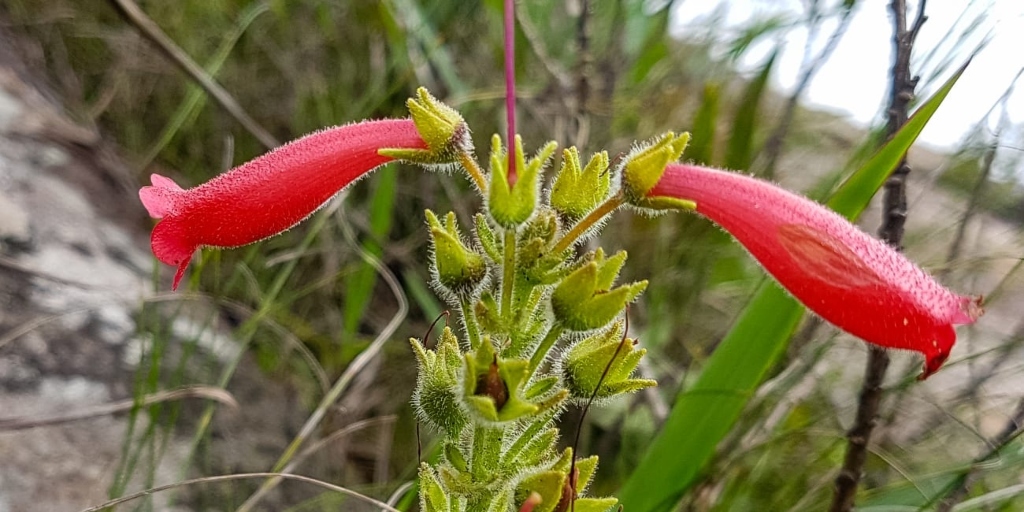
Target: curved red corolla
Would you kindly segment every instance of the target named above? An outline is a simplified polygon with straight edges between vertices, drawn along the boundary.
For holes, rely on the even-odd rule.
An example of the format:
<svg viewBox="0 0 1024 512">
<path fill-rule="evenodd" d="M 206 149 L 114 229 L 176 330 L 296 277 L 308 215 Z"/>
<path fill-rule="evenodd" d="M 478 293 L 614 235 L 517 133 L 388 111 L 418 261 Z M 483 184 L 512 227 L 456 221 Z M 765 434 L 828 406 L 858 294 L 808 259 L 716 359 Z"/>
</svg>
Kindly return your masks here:
<svg viewBox="0 0 1024 512">
<path fill-rule="evenodd" d="M 393 159 L 377 153 L 382 149 L 424 149 L 428 148 L 411 119 L 370 121 L 325 129 L 291 142 L 191 189 L 183 189 L 168 178 L 155 174 L 151 176 L 152 186 L 143 187 L 138 195 L 152 217 L 162 219 L 154 228 L 151 238 L 152 250 L 159 261 L 177 267 L 172 287 L 176 288 L 195 251 L 202 246 L 237 247 L 258 241 L 286 230 L 302 221 L 345 187 L 375 168 Z"/>
<path fill-rule="evenodd" d="M 956 338 L 953 326 L 973 323 L 982 313 L 979 298 L 958 295 L 945 288 L 904 256 L 879 240 L 868 235 L 839 215 L 815 202 L 764 181 L 739 174 L 690 165 L 670 164 L 656 186 L 648 192 L 648 197 L 668 197 L 696 201 L 696 210 L 733 235 L 778 282 L 811 310 L 838 327 L 871 343 L 885 347 L 918 351 L 926 357 L 922 379 L 937 371 L 948 356 Z"/>
</svg>

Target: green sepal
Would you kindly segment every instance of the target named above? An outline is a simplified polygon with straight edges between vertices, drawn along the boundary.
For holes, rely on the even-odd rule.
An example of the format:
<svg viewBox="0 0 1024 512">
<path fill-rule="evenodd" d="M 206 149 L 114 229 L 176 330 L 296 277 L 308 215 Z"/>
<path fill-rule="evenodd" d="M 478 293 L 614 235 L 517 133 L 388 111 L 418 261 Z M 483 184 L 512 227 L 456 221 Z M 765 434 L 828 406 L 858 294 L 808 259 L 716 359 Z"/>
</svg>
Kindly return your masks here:
<svg viewBox="0 0 1024 512">
<path fill-rule="evenodd" d="M 419 481 L 420 509 L 425 512 L 452 512 L 451 500 L 442 486 L 434 472 L 426 462 L 420 464 L 419 473 Z"/>
<path fill-rule="evenodd" d="M 524 394 L 527 399 L 536 399 L 551 391 L 558 382 L 558 377 L 551 375 L 535 380 L 526 390 Z"/>
<path fill-rule="evenodd" d="M 627 304 L 636 298 L 647 286 L 646 280 L 611 289 L 626 258 L 626 253 L 621 251 L 607 260 L 601 248 L 590 256 L 590 261 L 572 272 L 555 288 L 551 298 L 552 307 L 556 320 L 566 329 L 574 331 L 587 331 L 605 326 L 621 313 Z"/>
<path fill-rule="evenodd" d="M 385 148 L 378 151 L 380 155 L 428 166 L 453 164 L 457 161 L 460 153 L 472 153 L 472 142 L 468 125 L 457 111 L 434 98 L 425 88 L 419 87 L 416 98 L 410 98 L 407 102 L 411 117 L 421 137 L 427 145 L 427 149 Z"/>
<path fill-rule="evenodd" d="M 674 132 L 668 132 L 652 144 L 640 147 L 627 156 L 623 165 L 622 178 L 622 189 L 627 202 L 636 206 L 647 207 L 647 195 L 655 186 L 663 175 L 668 164 L 678 160 L 684 151 L 689 140 L 689 133 L 683 133 L 677 136 Z"/>
<path fill-rule="evenodd" d="M 528 284 L 535 286 L 540 285 L 549 285 L 558 282 L 564 275 L 565 261 L 571 253 L 568 249 L 561 253 L 552 253 L 550 248 L 558 231 L 558 221 L 555 212 L 549 209 L 543 208 L 525 225 L 522 231 L 520 245 L 517 250 L 517 258 L 516 262 L 522 276 Z"/>
<path fill-rule="evenodd" d="M 527 446 L 536 441 L 543 432 L 553 427 L 551 423 L 559 411 L 556 407 L 549 407 L 523 422 L 527 424 L 521 431 L 514 434 L 514 439 L 502 455 L 501 465 L 511 471 L 518 472 L 535 464 L 526 464 L 526 459 L 523 455 Z M 562 390 L 562 395 L 567 396 L 566 392 Z M 545 457 L 546 461 L 552 457 Z"/>
<path fill-rule="evenodd" d="M 541 503 L 534 508 L 532 512 L 553 512 L 561 500 L 563 489 L 567 478 L 565 473 L 553 470 L 549 470 L 532 474 L 521 481 L 516 493 L 517 497 L 516 503 L 518 504 L 525 500 L 532 492 L 539 493 L 542 499 Z"/>
<path fill-rule="evenodd" d="M 442 463 L 437 465 L 436 469 L 438 478 L 444 488 L 452 495 L 458 497 L 482 491 L 482 486 L 473 480 L 472 475 L 468 472 L 460 471 L 450 464 Z"/>
<path fill-rule="evenodd" d="M 474 217 L 477 237 L 485 253 L 493 262 L 498 262 L 502 261 L 502 254 L 500 244 L 494 232 L 488 223 L 484 215 L 479 213 Z"/>
<path fill-rule="evenodd" d="M 621 320 L 608 329 L 587 338 L 574 345 L 564 353 L 561 368 L 563 382 L 573 397 L 579 399 L 604 398 L 635 391 L 657 385 L 655 380 L 630 378 L 647 349 L 636 349 L 633 339 L 622 339 L 624 326 Z M 595 396 L 594 391 L 600 382 L 600 388 Z"/>
<path fill-rule="evenodd" d="M 562 500 L 569 481 L 569 473 L 572 469 L 571 460 L 572 449 L 566 448 L 559 459 L 547 470 L 538 472 L 528 476 L 522 480 L 516 491 L 517 503 L 522 502 L 532 492 L 536 492 L 542 496 L 542 502 L 538 507 L 534 508 L 534 512 L 553 512 Z M 613 498 L 589 498 L 581 497 L 585 492 L 596 470 L 598 459 L 595 455 L 584 459 L 577 459 L 575 466 L 578 475 L 575 487 L 577 497 L 573 506 L 577 511 L 598 512 L 604 512 L 616 504 L 617 500 Z"/>
<path fill-rule="evenodd" d="M 450 436 L 457 436 L 469 421 L 458 401 L 459 378 L 462 362 L 458 341 L 451 329 L 445 326 L 435 351 L 426 350 L 420 342 L 414 339 L 409 340 L 418 362 L 418 375 L 416 388 L 413 395 L 413 404 L 417 414 L 423 422 L 441 430 Z"/>
<path fill-rule="evenodd" d="M 523 395 L 525 384 L 529 377 L 529 361 L 520 359 L 506 359 L 498 357 L 488 335 L 474 352 L 465 353 L 465 376 L 463 389 L 465 402 L 471 412 L 487 422 L 506 422 L 539 412 L 539 406 L 528 401 Z M 493 369 L 494 364 L 497 368 L 497 377 L 504 386 L 504 404 L 498 404 L 492 395 L 482 394 L 478 388 L 481 378 L 494 378 Z"/>
<path fill-rule="evenodd" d="M 510 187 L 508 180 L 508 160 L 499 135 L 492 137 L 492 147 L 490 159 L 491 178 L 488 205 L 491 216 L 499 226 L 509 229 L 513 229 L 527 221 L 533 214 L 537 204 L 538 186 L 540 171 L 550 159 L 557 146 L 556 142 L 550 142 L 538 151 L 535 157 L 527 161 L 523 152 L 521 136 L 516 135 L 514 143 L 514 155 L 517 172 L 517 181 Z"/>
<path fill-rule="evenodd" d="M 681 199 L 668 196 L 649 196 L 643 203 L 643 207 L 655 210 L 674 210 L 695 211 L 697 208 L 697 203 L 691 200 Z"/>
<path fill-rule="evenodd" d="M 606 512 L 613 507 L 618 504 L 618 499 L 609 497 L 607 498 L 581 498 L 577 499 L 574 505 L 575 512 Z"/>
<path fill-rule="evenodd" d="M 553 449 L 557 444 L 557 439 L 559 435 L 558 428 L 553 427 L 544 430 L 539 434 L 533 437 L 523 448 L 519 454 L 519 458 L 515 462 L 516 466 L 520 469 L 536 466 L 550 460 L 554 454 Z"/>
<path fill-rule="evenodd" d="M 468 464 L 462 452 L 454 442 L 446 442 L 444 445 L 444 450 L 445 458 L 458 472 L 464 472 L 468 470 Z"/>
<path fill-rule="evenodd" d="M 500 454 L 502 446 L 503 429 L 499 427 L 483 426 L 478 426 L 473 430 L 472 449 L 472 463 L 471 472 L 474 482 L 485 484 L 500 476 L 497 472 L 500 465 Z"/>
<path fill-rule="evenodd" d="M 562 167 L 554 179 L 550 194 L 550 204 L 559 214 L 570 220 L 579 220 L 607 198 L 611 183 L 611 174 L 608 170 L 609 160 L 607 152 L 600 152 L 593 155 L 586 167 L 581 169 L 579 153 L 576 147 L 571 147 L 563 151 Z"/>
<path fill-rule="evenodd" d="M 442 289 L 450 292 L 460 298 L 468 298 L 475 294 L 477 288 L 487 275 L 487 266 L 482 256 L 465 245 L 459 232 L 456 218 L 454 212 L 449 212 L 442 223 L 429 208 L 425 213 L 430 232 L 433 249 L 433 262 L 438 282 Z"/>
<path fill-rule="evenodd" d="M 486 332 L 494 334 L 507 332 L 507 327 L 504 320 L 500 314 L 500 310 L 495 298 L 491 292 L 486 290 L 481 293 L 480 299 L 474 304 L 474 313 L 481 328 Z"/>
<path fill-rule="evenodd" d="M 485 512 L 507 512 L 512 506 L 512 501 L 514 496 L 512 488 L 505 488 L 496 494 L 491 501 Z"/>
</svg>

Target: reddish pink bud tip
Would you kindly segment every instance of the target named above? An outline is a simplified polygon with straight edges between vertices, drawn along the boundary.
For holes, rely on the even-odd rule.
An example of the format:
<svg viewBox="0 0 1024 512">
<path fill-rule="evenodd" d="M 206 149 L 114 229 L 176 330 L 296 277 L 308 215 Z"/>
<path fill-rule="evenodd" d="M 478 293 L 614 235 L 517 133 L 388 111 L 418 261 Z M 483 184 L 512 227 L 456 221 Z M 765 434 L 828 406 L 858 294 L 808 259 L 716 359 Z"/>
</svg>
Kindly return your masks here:
<svg viewBox="0 0 1024 512">
<path fill-rule="evenodd" d="M 922 379 L 937 371 L 948 357 L 956 338 L 953 326 L 972 323 L 983 313 L 979 298 L 959 296 L 945 288 L 901 254 L 879 240 L 868 235 L 839 215 L 817 203 L 767 182 L 739 174 L 689 165 L 670 164 L 659 182 L 647 195 L 696 201 L 698 211 L 734 236 L 778 282 L 811 310 L 838 327 L 871 343 L 884 347 L 918 351 L 926 357 Z"/>
<path fill-rule="evenodd" d="M 152 231 L 151 242 L 153 253 L 161 262 L 177 267 L 172 287 L 176 289 L 193 254 L 199 247 L 208 246 L 225 248 L 242 246 L 280 233 L 299 223 L 348 185 L 373 169 L 393 159 L 377 152 L 382 149 L 427 149 L 412 120 L 382 120 L 364 122 L 326 129 L 306 136 L 276 149 L 193 188 L 185 190 L 168 178 L 155 174 L 151 176 L 152 186 L 143 187 L 138 195 L 151 217 L 162 219 Z"/>
</svg>

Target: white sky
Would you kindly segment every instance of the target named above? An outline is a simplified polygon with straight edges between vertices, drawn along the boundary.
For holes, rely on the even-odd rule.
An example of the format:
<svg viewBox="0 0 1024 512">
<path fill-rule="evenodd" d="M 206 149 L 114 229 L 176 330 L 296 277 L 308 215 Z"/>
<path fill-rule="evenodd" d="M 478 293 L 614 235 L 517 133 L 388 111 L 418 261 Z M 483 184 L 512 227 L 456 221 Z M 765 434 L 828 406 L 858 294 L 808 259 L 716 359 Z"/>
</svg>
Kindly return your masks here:
<svg viewBox="0 0 1024 512">
<path fill-rule="evenodd" d="M 920 140 L 932 146 L 953 147 L 985 115 L 1024 65 L 1024 0 L 932 0 L 927 3 L 928 18 L 919 35 L 911 67 L 912 72 L 921 73 L 923 87 L 918 92 L 927 95 L 949 76 L 951 68 L 930 83 L 926 83 L 941 58 L 950 57 L 955 69 L 987 34 L 992 40 L 977 56 L 922 134 Z M 889 17 L 888 0 L 859 0 L 849 28 L 830 59 L 819 71 L 805 93 L 805 101 L 845 114 L 862 126 L 880 118 L 886 101 L 889 68 L 891 64 L 891 43 L 892 23 Z M 683 0 L 677 3 L 673 32 L 680 37 L 702 37 L 714 29 L 716 39 L 722 39 L 722 31 L 733 36 L 751 20 L 775 13 L 786 13 L 797 21 L 803 14 L 803 2 L 796 0 Z M 807 31 L 798 27 L 787 32 L 782 40 L 783 48 L 771 79 L 775 87 L 790 90 L 795 84 L 803 55 Z M 741 67 L 749 70 L 758 67 L 780 40 L 767 38 L 740 60 Z M 1024 86 L 1023 82 L 1011 99 L 1008 110 L 1013 123 L 1024 123 Z M 956 40 L 971 20 L 985 14 L 979 30 L 961 46 L 954 48 Z M 820 31 L 815 47 L 821 48 L 836 23 L 829 23 Z M 937 46 L 938 50 L 931 63 L 922 68 L 924 56 Z M 916 13 L 917 1 L 910 0 L 910 23 Z M 724 25 L 709 23 L 716 13 L 722 16 Z M 837 4 L 838 0 L 821 0 L 827 7 Z"/>
</svg>

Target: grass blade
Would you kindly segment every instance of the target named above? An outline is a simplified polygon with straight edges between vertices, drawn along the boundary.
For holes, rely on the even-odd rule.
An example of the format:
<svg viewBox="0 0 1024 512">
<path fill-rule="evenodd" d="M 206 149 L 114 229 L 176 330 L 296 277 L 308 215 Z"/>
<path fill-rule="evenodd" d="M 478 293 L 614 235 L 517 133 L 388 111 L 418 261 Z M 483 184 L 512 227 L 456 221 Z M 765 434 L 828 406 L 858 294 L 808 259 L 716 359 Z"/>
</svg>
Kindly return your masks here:
<svg viewBox="0 0 1024 512">
<path fill-rule="evenodd" d="M 762 98 L 767 88 L 767 83 L 778 53 L 777 49 L 771 55 L 758 74 L 746 87 L 736 112 L 728 145 L 728 152 L 725 159 L 725 167 L 732 169 L 749 169 L 754 159 L 753 141 L 757 126 L 759 107 Z"/>
<path fill-rule="evenodd" d="M 686 151 L 686 157 L 697 163 L 708 165 L 712 164 L 712 161 L 719 107 L 720 87 L 717 83 L 710 82 L 705 85 L 701 104 L 694 118 L 691 130 L 691 142 Z"/>
<path fill-rule="evenodd" d="M 881 186 L 914 142 L 966 68 L 968 61 L 955 73 L 919 108 L 897 134 L 859 169 L 847 179 L 827 202 L 828 206 L 848 218 L 855 219 L 862 213 L 868 203 L 864 198 L 870 199 Z"/>
<path fill-rule="evenodd" d="M 186 96 L 158 137 L 157 141 L 146 152 L 139 165 L 140 170 L 148 167 L 171 141 L 178 132 L 189 125 L 195 118 L 206 102 L 206 93 L 199 85 L 189 82 L 186 89 Z M 233 30 L 229 32 L 204 70 L 212 77 L 216 76 L 224 64 L 240 38 L 254 21 L 262 14 L 270 10 L 266 2 L 254 3 L 244 10 Z"/>
</svg>

